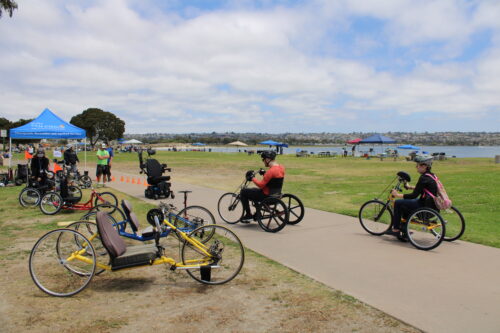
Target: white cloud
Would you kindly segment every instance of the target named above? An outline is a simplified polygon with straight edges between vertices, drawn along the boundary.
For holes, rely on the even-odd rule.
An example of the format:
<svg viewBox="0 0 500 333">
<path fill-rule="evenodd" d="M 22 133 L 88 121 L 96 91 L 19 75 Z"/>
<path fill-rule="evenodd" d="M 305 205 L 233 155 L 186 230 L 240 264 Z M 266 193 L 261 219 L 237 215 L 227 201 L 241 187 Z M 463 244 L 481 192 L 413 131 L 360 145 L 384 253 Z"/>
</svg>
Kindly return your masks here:
<svg viewBox="0 0 500 333">
<path fill-rule="evenodd" d="M 479 114 L 499 107 L 500 74 L 499 51 L 495 43 L 490 50 L 466 62 L 446 61 L 451 55 L 459 53 L 474 33 L 491 28 L 493 43 L 498 40 L 499 24 L 491 13 L 499 7 L 494 1 L 479 2 L 473 9 L 461 1 L 367 1 L 317 2 L 290 8 L 268 6 L 265 10 L 247 10 L 244 5 L 212 11 L 191 11 L 189 18 L 159 10 L 153 2 L 145 4 L 122 1 L 69 2 L 55 1 L 25 1 L 13 17 L 0 19 L 0 94 L 2 101 L 0 116 L 13 120 L 35 116 L 47 106 L 67 120 L 90 106 L 114 112 L 125 120 L 129 132 L 173 132 L 225 130 L 259 131 L 268 128 L 274 131 L 302 131 L 343 130 L 340 119 L 355 119 L 357 112 L 393 111 L 405 115 L 427 112 L 459 113 L 463 115 Z M 377 69 L 371 60 L 341 58 L 336 55 L 341 47 L 327 37 L 329 33 L 340 34 L 348 30 L 353 17 L 365 15 L 384 21 L 384 35 L 378 40 L 357 36 L 354 43 L 358 56 L 390 43 L 411 49 L 420 45 L 440 41 L 445 45 L 439 62 L 416 59 L 412 70 L 403 72 Z M 326 22 L 327 30 L 320 30 Z"/>
</svg>

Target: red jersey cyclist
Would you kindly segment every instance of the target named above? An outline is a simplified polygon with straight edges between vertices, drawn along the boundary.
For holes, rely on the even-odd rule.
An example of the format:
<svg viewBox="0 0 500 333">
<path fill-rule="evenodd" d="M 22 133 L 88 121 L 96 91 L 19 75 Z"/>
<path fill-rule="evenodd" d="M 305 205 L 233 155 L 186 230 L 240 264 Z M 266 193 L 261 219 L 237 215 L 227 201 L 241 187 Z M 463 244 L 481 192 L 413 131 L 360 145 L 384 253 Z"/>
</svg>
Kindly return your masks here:
<svg viewBox="0 0 500 333">
<path fill-rule="evenodd" d="M 250 209 L 249 200 L 255 201 L 259 202 L 269 196 L 280 194 L 282 188 L 285 175 L 285 166 L 278 164 L 275 160 L 276 156 L 276 152 L 272 151 L 265 151 L 260 154 L 265 167 L 269 168 L 265 173 L 262 180 L 255 179 L 255 173 L 252 171 L 248 171 L 246 175 L 246 179 L 253 182 L 258 188 L 246 188 L 241 191 L 241 200 L 244 210 L 244 215 L 241 220 L 241 222 L 248 222 L 253 219 Z"/>
</svg>

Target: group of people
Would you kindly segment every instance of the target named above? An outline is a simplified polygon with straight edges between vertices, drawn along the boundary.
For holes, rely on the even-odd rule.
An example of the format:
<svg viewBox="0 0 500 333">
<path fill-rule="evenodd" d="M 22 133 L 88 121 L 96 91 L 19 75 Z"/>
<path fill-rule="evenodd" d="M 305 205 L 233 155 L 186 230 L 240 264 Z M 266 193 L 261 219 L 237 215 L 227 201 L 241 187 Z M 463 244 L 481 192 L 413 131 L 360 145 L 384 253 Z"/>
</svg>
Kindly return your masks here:
<svg viewBox="0 0 500 333">
<path fill-rule="evenodd" d="M 112 181 L 111 170 L 112 160 L 114 156 L 114 151 L 112 147 L 109 147 L 104 143 L 99 146 L 96 154 L 97 160 L 96 176 L 98 184 L 104 185 L 104 183 Z M 45 149 L 40 146 L 34 154 L 32 149 L 31 152 L 32 156 L 31 163 L 31 172 L 32 178 L 40 182 L 44 181 L 49 170 L 49 160 L 46 156 Z M 70 172 L 74 173 L 78 172 L 78 164 L 80 161 L 76 152 L 71 144 L 68 144 L 63 155 L 64 159 L 64 163 Z"/>
<path fill-rule="evenodd" d="M 415 210 L 422 207 L 428 207 L 438 211 L 433 198 L 438 195 L 438 187 L 435 174 L 432 171 L 433 156 L 424 155 L 415 157 L 417 171 L 420 175 L 415 187 L 405 183 L 405 189 L 409 190 L 413 190 L 412 193 L 403 194 L 393 190 L 392 195 L 396 198 L 401 199 L 395 201 L 394 214 L 392 223 L 393 227 L 387 233 L 395 236 L 402 241 L 406 241 L 406 236 L 400 231 L 401 219 L 407 217 Z M 244 210 L 244 214 L 240 222 L 247 223 L 253 219 L 250 208 L 249 201 L 261 201 L 268 196 L 281 193 L 281 189 L 285 175 L 285 167 L 277 163 L 275 159 L 277 154 L 273 151 L 264 151 L 261 156 L 264 165 L 269 170 L 261 172 L 262 180 L 257 179 L 253 171 L 248 171 L 246 175 L 246 180 L 254 183 L 258 188 L 246 188 L 241 191 L 241 199 Z"/>
</svg>

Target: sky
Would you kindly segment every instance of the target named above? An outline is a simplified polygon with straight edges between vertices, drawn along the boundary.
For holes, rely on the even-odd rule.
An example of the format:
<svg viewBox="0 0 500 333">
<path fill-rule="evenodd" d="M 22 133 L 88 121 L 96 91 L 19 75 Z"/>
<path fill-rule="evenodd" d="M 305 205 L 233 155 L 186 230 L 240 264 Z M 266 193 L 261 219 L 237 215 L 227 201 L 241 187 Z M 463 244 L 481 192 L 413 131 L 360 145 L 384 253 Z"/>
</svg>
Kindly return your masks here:
<svg viewBox="0 0 500 333">
<path fill-rule="evenodd" d="M 255 132 L 275 133 L 322 132 L 379 132 L 500 131 L 500 1 L 458 0 L 328 0 L 296 1 L 108 0 L 18 0 L 19 7 L 11 18 L 4 13 L 0 19 L 0 116 L 12 121 L 35 117 L 47 107 L 66 121 L 88 108 L 96 107 L 113 113 L 126 122 L 126 133 Z"/>
</svg>

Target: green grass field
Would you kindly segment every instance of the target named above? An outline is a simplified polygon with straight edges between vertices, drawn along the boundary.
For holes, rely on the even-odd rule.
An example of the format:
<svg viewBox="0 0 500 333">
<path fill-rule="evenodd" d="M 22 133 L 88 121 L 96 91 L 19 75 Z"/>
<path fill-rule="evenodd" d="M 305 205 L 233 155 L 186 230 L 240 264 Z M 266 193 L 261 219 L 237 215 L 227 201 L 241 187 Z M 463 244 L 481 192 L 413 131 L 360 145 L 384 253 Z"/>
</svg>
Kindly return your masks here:
<svg viewBox="0 0 500 333">
<path fill-rule="evenodd" d="M 394 179 L 396 172 L 402 170 L 407 172 L 414 178 L 413 185 L 418 178 L 414 163 L 401 160 L 395 161 L 388 159 L 381 161 L 375 158 L 369 160 L 361 158 L 320 158 L 316 157 L 298 158 L 292 155 L 278 156 L 278 161 L 286 166 L 287 174 L 283 191 L 299 196 L 307 207 L 353 216 L 357 216 L 359 208 L 365 201 L 378 197 L 384 199 L 388 196 L 381 191 Z M 460 209 L 466 220 L 466 231 L 462 238 L 464 240 L 500 248 L 500 164 L 495 164 L 493 159 L 481 158 L 461 158 L 435 162 L 433 169 L 445 186 L 454 206 Z M 234 153 L 178 152 L 159 151 L 153 156 L 173 169 L 171 175 L 174 180 L 225 190 L 232 191 L 241 183 L 246 170 L 258 170 L 262 165 L 259 156 Z M 137 153 L 121 153 L 116 155 L 113 167 L 130 173 L 139 171 Z M 87 156 L 87 164 L 94 167 L 95 161 L 94 153 L 89 152 Z M 83 156 L 80 157 L 83 166 Z"/>
</svg>

